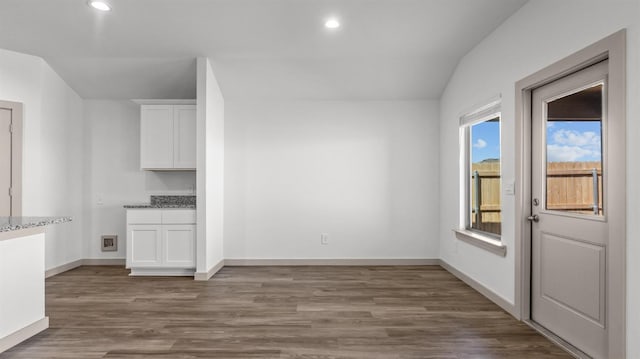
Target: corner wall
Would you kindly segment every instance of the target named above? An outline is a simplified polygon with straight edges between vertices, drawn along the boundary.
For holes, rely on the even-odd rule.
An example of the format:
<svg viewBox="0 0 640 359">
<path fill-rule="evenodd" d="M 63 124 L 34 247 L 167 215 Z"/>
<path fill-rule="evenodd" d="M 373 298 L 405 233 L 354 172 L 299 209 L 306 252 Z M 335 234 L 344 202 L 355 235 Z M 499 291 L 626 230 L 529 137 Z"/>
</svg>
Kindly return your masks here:
<svg viewBox="0 0 640 359">
<path fill-rule="evenodd" d="M 628 138 L 627 191 L 628 197 L 627 262 L 627 358 L 640 358 L 640 344 L 635 339 L 640 337 L 640 289 L 636 276 L 640 271 L 640 245 L 637 240 L 640 236 L 640 231 L 635 224 L 640 216 L 640 191 L 635 184 L 640 173 L 640 163 L 634 160 L 640 149 L 636 137 L 640 130 L 638 100 L 638 52 L 639 0 L 605 2 L 573 0 L 561 1 L 537 0 L 529 2 L 462 59 L 441 98 L 440 161 L 441 192 L 439 201 L 442 208 L 440 227 L 440 258 L 452 266 L 513 304 L 515 295 L 514 260 L 515 226 L 515 196 L 503 195 L 503 241 L 507 246 L 507 256 L 502 258 L 457 240 L 451 231 L 458 225 L 459 172 L 458 159 L 458 123 L 460 115 L 498 94 L 502 94 L 502 171 L 504 181 L 515 181 L 515 82 L 623 28 L 627 28 L 628 46 L 628 90 L 627 126 Z"/>
<path fill-rule="evenodd" d="M 224 100 L 208 58 L 197 58 L 197 172 L 196 176 L 197 188 L 197 258 L 196 279 L 208 279 L 217 265 L 221 263 L 224 257 L 224 164 L 225 138 L 224 134 L 225 118 Z"/>
<path fill-rule="evenodd" d="M 49 226 L 46 233 L 46 258 L 45 269 L 56 267 L 82 258 L 82 239 L 83 207 L 82 195 L 83 179 L 83 104 L 81 99 L 41 58 L 0 49 L 0 99 L 24 103 L 23 154 L 23 216 L 73 216 L 73 222 Z"/>
</svg>

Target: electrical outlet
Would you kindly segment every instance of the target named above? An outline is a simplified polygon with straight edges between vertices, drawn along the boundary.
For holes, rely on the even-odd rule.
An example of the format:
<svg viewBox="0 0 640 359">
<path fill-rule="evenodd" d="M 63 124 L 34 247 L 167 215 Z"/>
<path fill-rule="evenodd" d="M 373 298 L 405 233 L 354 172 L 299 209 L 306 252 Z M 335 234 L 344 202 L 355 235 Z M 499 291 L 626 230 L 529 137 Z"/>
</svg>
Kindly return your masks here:
<svg viewBox="0 0 640 359">
<path fill-rule="evenodd" d="M 321 245 L 328 245 L 329 243 L 329 234 L 325 233 L 322 233 L 320 237 L 320 241 Z"/>
<path fill-rule="evenodd" d="M 99 205 L 103 205 L 104 203 L 104 195 L 100 193 L 99 192 L 96 196 L 96 204 Z"/>
</svg>

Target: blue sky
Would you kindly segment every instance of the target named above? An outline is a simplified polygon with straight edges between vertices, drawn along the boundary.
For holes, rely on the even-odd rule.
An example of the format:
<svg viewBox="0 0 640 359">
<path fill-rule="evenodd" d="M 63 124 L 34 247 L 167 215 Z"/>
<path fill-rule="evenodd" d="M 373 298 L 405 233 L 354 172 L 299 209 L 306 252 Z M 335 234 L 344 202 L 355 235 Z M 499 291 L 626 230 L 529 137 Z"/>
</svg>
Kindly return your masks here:
<svg viewBox="0 0 640 359">
<path fill-rule="evenodd" d="M 601 123 L 597 121 L 554 121 L 547 123 L 547 157 L 549 162 L 578 162 L 601 161 Z M 472 126 L 471 132 L 472 154 L 472 162 L 476 163 L 491 158 L 500 158 L 500 131 L 499 122 L 483 122 Z"/>
<path fill-rule="evenodd" d="M 476 124 L 471 127 L 472 161 L 474 163 L 480 162 L 486 159 L 493 158 L 500 158 L 500 125 L 498 121 L 495 122 L 483 122 Z"/>
<path fill-rule="evenodd" d="M 601 161 L 601 122 L 597 121 L 554 121 L 547 123 L 547 158 L 548 162 L 578 162 Z"/>
</svg>

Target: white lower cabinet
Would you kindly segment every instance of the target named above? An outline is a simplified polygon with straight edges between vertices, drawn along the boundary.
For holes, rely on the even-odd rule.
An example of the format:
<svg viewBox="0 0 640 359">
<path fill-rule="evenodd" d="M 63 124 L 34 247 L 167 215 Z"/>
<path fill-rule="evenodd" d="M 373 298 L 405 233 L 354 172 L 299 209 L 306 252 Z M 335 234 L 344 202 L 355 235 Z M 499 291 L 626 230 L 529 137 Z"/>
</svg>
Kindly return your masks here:
<svg viewBox="0 0 640 359">
<path fill-rule="evenodd" d="M 172 267 L 184 267 L 195 268 L 195 225 L 164 225 L 162 228 L 162 243 L 164 251 L 163 254 L 163 264 Z"/>
<path fill-rule="evenodd" d="M 166 276 L 193 275 L 195 271 L 196 237 L 195 210 L 157 209 L 138 209 L 127 211 L 127 251 L 126 266 L 131 269 L 131 275 L 153 275 Z"/>
<path fill-rule="evenodd" d="M 162 225 L 144 225 L 129 225 L 127 243 L 129 244 L 127 252 L 127 267 L 150 267 L 162 265 Z"/>
</svg>

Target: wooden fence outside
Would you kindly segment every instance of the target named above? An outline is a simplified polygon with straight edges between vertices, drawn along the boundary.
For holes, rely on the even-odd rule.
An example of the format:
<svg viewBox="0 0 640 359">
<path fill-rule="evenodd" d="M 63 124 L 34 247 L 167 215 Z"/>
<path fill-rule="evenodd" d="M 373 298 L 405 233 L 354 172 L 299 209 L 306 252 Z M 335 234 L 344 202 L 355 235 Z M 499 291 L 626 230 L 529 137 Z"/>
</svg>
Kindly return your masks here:
<svg viewBox="0 0 640 359">
<path fill-rule="evenodd" d="M 601 162 L 549 162 L 547 168 L 547 203 L 546 208 L 553 210 L 569 211 L 574 213 L 593 214 L 595 209 L 594 204 L 597 204 L 598 214 L 603 215 L 603 190 Z M 472 211 L 471 215 L 472 227 L 484 231 L 497 234 L 501 234 L 501 214 L 500 163 L 496 162 L 482 162 L 472 164 L 471 193 L 471 205 Z M 478 175 L 479 201 L 479 206 L 476 206 L 476 192 L 474 184 L 476 170 Z M 598 201 L 594 203 L 594 169 L 596 173 Z"/>
</svg>

